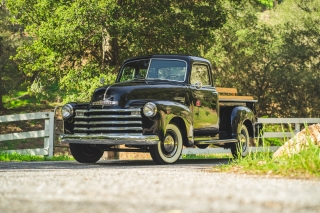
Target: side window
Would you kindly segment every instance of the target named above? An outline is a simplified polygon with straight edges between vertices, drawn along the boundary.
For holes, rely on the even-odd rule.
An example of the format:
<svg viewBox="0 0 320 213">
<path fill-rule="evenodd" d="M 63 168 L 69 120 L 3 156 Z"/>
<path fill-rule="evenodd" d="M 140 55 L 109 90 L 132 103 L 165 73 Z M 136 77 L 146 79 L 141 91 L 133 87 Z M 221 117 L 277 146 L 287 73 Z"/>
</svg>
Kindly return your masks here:
<svg viewBox="0 0 320 213">
<path fill-rule="evenodd" d="M 207 66 L 202 64 L 193 64 L 193 66 L 191 72 L 191 78 L 190 83 L 193 84 L 198 83 L 196 82 L 201 82 L 203 86 L 204 85 L 211 85 L 210 82 L 209 74 L 209 70 Z"/>
</svg>

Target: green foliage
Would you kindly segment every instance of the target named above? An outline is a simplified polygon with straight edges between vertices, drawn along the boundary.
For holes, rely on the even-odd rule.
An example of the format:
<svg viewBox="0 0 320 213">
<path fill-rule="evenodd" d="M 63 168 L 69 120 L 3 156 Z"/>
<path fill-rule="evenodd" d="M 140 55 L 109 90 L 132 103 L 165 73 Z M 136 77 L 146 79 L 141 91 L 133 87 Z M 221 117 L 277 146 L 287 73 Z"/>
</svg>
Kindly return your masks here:
<svg viewBox="0 0 320 213">
<path fill-rule="evenodd" d="M 90 84 L 95 75 L 108 74 L 115 74 L 124 59 L 136 55 L 160 53 L 181 53 L 198 55 L 209 46 L 203 45 L 209 42 L 212 36 L 212 30 L 222 25 L 224 20 L 224 12 L 220 9 L 220 1 L 189 1 L 185 2 L 177 1 L 167 1 L 161 2 L 148 0 L 138 1 L 83 0 L 67 1 L 49 1 L 37 0 L 33 1 L 17 0 L 6 0 L 11 13 L 15 17 L 14 21 L 23 25 L 31 39 L 19 48 L 15 60 L 19 61 L 20 69 L 33 79 L 33 92 L 42 93 L 46 86 L 58 81 L 69 96 L 69 100 L 80 95 L 79 100 L 88 100 L 88 95 L 83 94 Z M 43 90 L 37 87 L 41 83 Z M 110 80 L 114 78 L 109 76 Z"/>
<path fill-rule="evenodd" d="M 90 99 L 95 89 L 102 86 L 99 79 L 103 78 L 106 84 L 111 84 L 115 82 L 116 76 L 115 74 L 105 74 L 101 73 L 99 69 L 94 65 L 86 65 L 80 70 L 70 70 L 68 75 L 62 78 L 60 84 L 61 82 L 62 87 L 69 95 L 65 100 L 65 102 L 84 101 L 88 102 Z"/>
<path fill-rule="evenodd" d="M 272 8 L 274 5 L 274 0 L 257 0 L 257 1 L 268 8 Z"/>
<path fill-rule="evenodd" d="M 58 85 L 64 101 L 88 101 L 95 87 L 100 86 L 99 81 L 101 75 L 111 83 L 114 79 L 119 67 L 123 60 L 131 56 L 160 53 L 175 53 L 199 55 L 210 59 L 213 65 L 216 85 L 226 87 L 236 87 L 241 95 L 251 95 L 258 99 L 258 116 L 268 115 L 270 117 L 319 117 L 317 107 L 320 103 L 320 98 L 316 95 L 320 92 L 319 53 L 320 16 L 318 0 L 289 0 L 283 1 L 261 0 L 239 1 L 235 0 L 221 1 L 156 1 L 146 0 L 138 1 L 82 0 L 67 1 L 47 0 L 6 0 L 6 5 L 1 7 L 1 15 L 0 28 L 0 51 L 6 50 L 0 57 L 0 96 L 6 95 L 25 80 L 30 81 L 29 88 L 30 94 L 35 94 L 37 101 L 50 99 L 50 85 Z M 9 7 L 12 24 L 8 24 L 9 11 Z M 17 64 L 22 72 L 18 71 Z"/>
<path fill-rule="evenodd" d="M 279 5 L 275 10 L 258 13 L 251 3 L 244 2 L 240 5 L 236 6 L 226 3 L 225 7 L 229 15 L 227 22 L 221 29 L 215 31 L 217 44 L 205 55 L 212 60 L 217 81 L 217 85 L 227 87 L 236 87 L 241 95 L 251 95 L 258 99 L 258 116 L 268 115 L 270 117 L 316 117 L 320 114 L 315 110 L 320 101 L 316 95 L 320 92 L 319 84 L 315 83 L 320 80 L 319 61 L 319 44 L 318 46 L 320 29 L 317 23 L 320 21 L 319 6 L 316 5 L 316 1 L 288 0 Z M 278 14 L 283 15 L 279 18 Z"/>
<path fill-rule="evenodd" d="M 18 25 L 12 25 L 9 21 L 9 13 L 3 2 L 0 6 L 0 110 L 4 109 L 3 96 L 9 93 L 9 91 L 13 89 L 23 82 L 24 78 L 19 71 L 17 65 L 11 58 L 15 53 L 16 48 L 21 42 L 23 35 L 20 34 Z"/>
</svg>

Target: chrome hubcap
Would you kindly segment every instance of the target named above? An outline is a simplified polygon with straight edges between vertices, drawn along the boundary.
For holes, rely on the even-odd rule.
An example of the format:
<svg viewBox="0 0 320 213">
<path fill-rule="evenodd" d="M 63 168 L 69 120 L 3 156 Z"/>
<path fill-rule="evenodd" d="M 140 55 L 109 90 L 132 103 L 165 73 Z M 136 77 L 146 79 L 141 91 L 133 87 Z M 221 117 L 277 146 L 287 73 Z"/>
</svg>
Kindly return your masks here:
<svg viewBox="0 0 320 213">
<path fill-rule="evenodd" d="M 246 133 L 241 132 L 240 137 L 239 135 L 239 139 L 240 145 L 242 150 L 240 151 L 244 152 L 245 151 L 247 147 L 247 143 L 245 142 L 247 142 L 247 138 L 245 134 Z"/>
<path fill-rule="evenodd" d="M 176 154 L 177 148 L 177 143 L 176 136 L 171 132 L 172 133 L 167 133 L 167 134 L 163 143 L 162 144 L 162 149 L 163 153 L 166 157 L 170 157 L 174 156 L 175 152 Z"/>
</svg>

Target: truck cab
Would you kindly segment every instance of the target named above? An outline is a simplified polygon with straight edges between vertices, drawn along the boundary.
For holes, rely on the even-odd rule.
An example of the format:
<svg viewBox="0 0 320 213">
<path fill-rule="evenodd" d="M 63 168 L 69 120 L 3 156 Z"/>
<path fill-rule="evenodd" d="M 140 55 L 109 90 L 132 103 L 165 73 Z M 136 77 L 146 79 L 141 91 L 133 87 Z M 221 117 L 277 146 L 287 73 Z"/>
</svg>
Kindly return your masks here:
<svg viewBox="0 0 320 213">
<path fill-rule="evenodd" d="M 68 103 L 61 108 L 64 121 L 64 133 L 61 137 L 61 142 L 69 143 L 71 153 L 76 160 L 82 163 L 93 163 L 99 160 L 105 151 L 112 151 L 149 152 L 155 163 L 160 164 L 166 164 L 175 163 L 180 157 L 183 147 L 190 147 L 207 148 L 210 144 L 231 149 L 233 156 L 245 156 L 248 152 L 250 137 L 254 136 L 255 111 L 254 106 L 256 101 L 251 98 L 236 96 L 220 96 L 218 90 L 214 85 L 214 77 L 210 62 L 204 58 L 184 55 L 150 55 L 127 59 L 122 65 L 119 72 L 115 83 L 111 85 L 106 85 L 96 89 L 92 96 L 91 101 L 87 103 Z M 125 145 L 126 148 L 119 149 L 119 145 Z"/>
</svg>

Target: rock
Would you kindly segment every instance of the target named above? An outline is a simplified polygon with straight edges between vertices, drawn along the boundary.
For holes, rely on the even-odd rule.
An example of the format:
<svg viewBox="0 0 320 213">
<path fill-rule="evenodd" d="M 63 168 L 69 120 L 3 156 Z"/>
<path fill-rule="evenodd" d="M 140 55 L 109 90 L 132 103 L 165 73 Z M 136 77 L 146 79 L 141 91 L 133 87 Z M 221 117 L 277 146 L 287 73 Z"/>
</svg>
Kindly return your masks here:
<svg viewBox="0 0 320 213">
<path fill-rule="evenodd" d="M 273 155 L 273 157 L 279 157 L 284 155 L 291 156 L 291 155 L 299 153 L 301 150 L 305 149 L 312 144 L 314 144 L 320 146 L 320 124 L 315 124 L 309 126 L 300 132 L 298 133 L 277 150 Z"/>
</svg>

